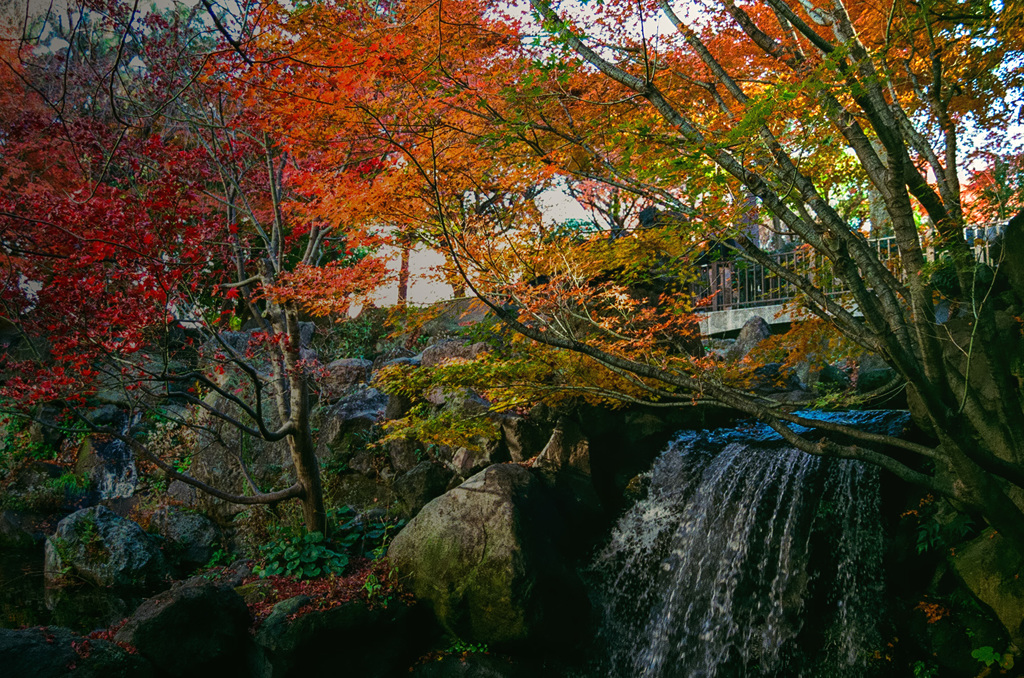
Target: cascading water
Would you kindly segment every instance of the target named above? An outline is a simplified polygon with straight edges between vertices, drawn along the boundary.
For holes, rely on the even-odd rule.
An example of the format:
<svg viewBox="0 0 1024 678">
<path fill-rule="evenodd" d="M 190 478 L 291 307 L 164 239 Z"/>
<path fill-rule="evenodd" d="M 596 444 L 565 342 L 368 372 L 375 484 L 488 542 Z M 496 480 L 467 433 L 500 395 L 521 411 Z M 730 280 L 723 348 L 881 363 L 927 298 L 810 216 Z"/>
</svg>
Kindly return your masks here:
<svg viewBox="0 0 1024 678">
<path fill-rule="evenodd" d="M 789 447 L 768 427 L 752 427 L 680 436 L 656 462 L 650 476 L 649 494 L 623 516 L 590 570 L 597 581 L 596 604 L 602 615 L 601 644 L 608 654 L 596 670 L 599 675 L 660 678 L 756 676 L 865 676 L 880 637 L 876 627 L 880 612 L 882 539 L 877 471 L 853 461 L 819 459 Z M 818 416 L 897 434 L 905 420 L 886 412 Z"/>
<path fill-rule="evenodd" d="M 133 496 L 138 480 L 138 474 L 133 453 L 127 444 L 119 438 L 113 438 L 108 441 L 95 445 L 95 453 L 99 463 L 91 473 L 98 499 L 110 499 L 129 498 Z M 130 417 L 125 417 L 121 424 L 121 435 L 128 435 L 140 418 L 138 414 Z"/>
</svg>

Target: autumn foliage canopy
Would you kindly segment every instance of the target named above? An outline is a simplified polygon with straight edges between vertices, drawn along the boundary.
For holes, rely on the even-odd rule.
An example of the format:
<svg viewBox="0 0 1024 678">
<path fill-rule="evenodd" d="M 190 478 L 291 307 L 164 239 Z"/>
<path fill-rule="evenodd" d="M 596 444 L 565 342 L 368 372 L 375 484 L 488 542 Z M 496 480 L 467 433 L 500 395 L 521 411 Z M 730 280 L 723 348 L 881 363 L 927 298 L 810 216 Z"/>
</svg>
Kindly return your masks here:
<svg viewBox="0 0 1024 678">
<path fill-rule="evenodd" d="M 1024 514 L 1010 496 L 1024 487 L 1024 402 L 1020 390 L 1020 356 L 1024 278 L 1011 255 L 1021 227 L 1020 161 L 1011 132 L 1020 115 L 1024 13 L 1018 3 L 764 1 L 531 3 L 529 7 L 479 1 L 242 3 L 230 14 L 210 4 L 140 14 L 115 1 L 87 0 L 62 20 L 46 16 L 2 48 L 0 211 L 5 332 L 21 347 L 7 353 L 2 395 L 22 402 L 77 401 L 115 383 L 142 405 L 170 387 L 199 403 L 211 389 L 245 407 L 235 423 L 268 439 L 287 437 L 306 472 L 290 495 L 308 499 L 318 491 L 305 403 L 312 378 L 300 347 L 299 317 L 339 317 L 386 280 L 385 248 L 425 243 L 445 253 L 442 275 L 457 288 L 479 295 L 518 336 L 519 350 L 482 373 L 508 387 L 494 401 L 509 408 L 558 392 L 597 401 L 685 407 L 701 401 L 722 404 L 768 421 L 791 443 L 810 453 L 862 459 L 958 501 L 1024 545 Z M 750 391 L 750 364 L 728 365 L 707 352 L 698 328 L 713 291 L 697 285 L 711 255 L 747 262 L 793 290 L 792 303 L 809 321 L 779 350 L 789 362 L 832 360 L 839 352 L 872 352 L 895 369 L 889 392 L 906 389 L 928 445 L 837 429 L 837 440 L 807 441 L 790 427 L 803 421 L 792 409 Z M 260 328 L 276 355 L 264 375 L 225 348 L 214 362 L 197 363 L 184 355 L 242 326 Z M 1009 221 L 1002 258 L 979 265 L 963 232 L 969 223 Z M 543 194 L 553 191 L 576 196 L 593 218 L 561 223 L 543 209 Z M 249 401 L 224 388 L 216 370 L 235 367 L 260 384 Z M 879 237 L 891 238 L 893 257 L 879 258 Z"/>
</svg>

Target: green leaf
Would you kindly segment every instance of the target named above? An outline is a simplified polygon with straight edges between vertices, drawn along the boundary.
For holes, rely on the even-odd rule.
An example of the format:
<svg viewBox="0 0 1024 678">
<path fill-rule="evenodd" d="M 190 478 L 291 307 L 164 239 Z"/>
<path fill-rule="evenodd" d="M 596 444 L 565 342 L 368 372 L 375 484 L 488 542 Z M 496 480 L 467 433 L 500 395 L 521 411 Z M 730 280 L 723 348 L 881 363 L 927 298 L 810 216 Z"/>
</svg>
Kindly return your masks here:
<svg viewBox="0 0 1024 678">
<path fill-rule="evenodd" d="M 983 663 L 988 667 L 1000 662 L 1003 659 L 1001 653 L 995 651 L 992 646 L 983 646 L 972 651 L 971 656 L 977 660 Z"/>
</svg>

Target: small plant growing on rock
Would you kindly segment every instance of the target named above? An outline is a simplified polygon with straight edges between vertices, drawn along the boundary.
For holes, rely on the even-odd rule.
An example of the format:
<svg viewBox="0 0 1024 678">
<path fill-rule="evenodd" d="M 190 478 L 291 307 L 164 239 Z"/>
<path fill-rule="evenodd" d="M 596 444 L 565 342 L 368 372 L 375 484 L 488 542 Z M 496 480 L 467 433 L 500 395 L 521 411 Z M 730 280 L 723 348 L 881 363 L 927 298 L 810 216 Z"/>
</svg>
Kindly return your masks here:
<svg viewBox="0 0 1024 678">
<path fill-rule="evenodd" d="M 230 552 L 223 548 L 219 548 L 214 551 L 205 565 L 200 570 L 207 571 L 219 567 L 230 565 L 234 557 Z"/>
<path fill-rule="evenodd" d="M 995 665 L 1005 670 L 1008 670 L 1014 667 L 1013 655 L 1009 653 L 1004 654 L 997 651 L 991 646 L 981 646 L 972 651 L 971 656 L 988 667 Z"/>
<path fill-rule="evenodd" d="M 337 525 L 334 538 L 338 546 L 351 553 L 372 560 L 379 560 L 385 553 L 391 536 L 403 527 L 406 521 L 390 519 L 385 516 L 360 515 L 356 510 L 347 505 L 329 512 L 329 520 Z"/>
<path fill-rule="evenodd" d="M 390 604 L 403 595 L 404 591 L 399 583 L 397 569 L 387 567 L 386 561 L 380 560 L 375 563 L 367 574 L 362 587 L 367 604 L 372 608 L 378 607 L 386 609 Z"/>
<path fill-rule="evenodd" d="M 485 654 L 489 652 L 489 648 L 487 644 L 483 643 L 468 643 L 456 638 L 445 651 L 446 654 L 462 655 L 473 654 Z"/>
</svg>

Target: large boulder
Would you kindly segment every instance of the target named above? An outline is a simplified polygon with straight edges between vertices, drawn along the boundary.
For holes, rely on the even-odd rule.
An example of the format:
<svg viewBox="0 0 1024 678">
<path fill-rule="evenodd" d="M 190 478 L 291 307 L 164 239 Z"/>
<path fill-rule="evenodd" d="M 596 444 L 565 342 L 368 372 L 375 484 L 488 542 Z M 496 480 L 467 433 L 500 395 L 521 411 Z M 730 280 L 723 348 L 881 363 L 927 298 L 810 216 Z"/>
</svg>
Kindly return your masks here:
<svg viewBox="0 0 1024 678">
<path fill-rule="evenodd" d="M 139 656 L 131 654 L 115 644 L 104 640 L 79 637 L 67 629 L 58 627 L 45 627 L 18 630 L 0 629 L 0 675 L 12 678 L 64 678 L 71 676 L 78 678 L 108 678 L 115 677 L 148 678 L 154 674 L 149 662 Z"/>
<path fill-rule="evenodd" d="M 561 518 L 542 484 L 526 469 L 511 463 L 491 466 L 456 488 L 427 504 L 394 540 L 387 554 L 415 596 L 432 608 L 441 624 L 452 634 L 472 642 L 511 643 L 531 640 L 559 642 L 575 624 L 566 623 L 566 615 L 578 610 L 577 590 L 562 563 L 554 543 L 561 538 Z"/>
<path fill-rule="evenodd" d="M 202 514 L 190 511 L 185 511 L 172 507 L 162 507 L 155 512 L 151 519 L 150 525 L 164 538 L 168 547 L 168 552 L 180 567 L 188 572 L 206 564 L 211 558 L 221 542 L 221 534 L 215 524 Z"/>
<path fill-rule="evenodd" d="M 735 342 L 726 354 L 726 359 L 730 361 L 737 361 L 742 359 L 755 347 L 771 335 L 771 330 L 766 320 L 759 316 L 753 316 L 742 325 Z"/>
<path fill-rule="evenodd" d="M 78 511 L 61 520 L 54 535 L 47 539 L 45 547 L 45 575 L 48 586 L 58 586 L 80 580 L 102 587 L 130 590 L 151 589 L 161 584 L 168 573 L 163 554 L 154 540 L 135 522 L 121 517 L 101 505 Z"/>
<path fill-rule="evenodd" d="M 247 668 L 252 656 L 252 643 L 248 631 L 250 616 L 244 601 L 231 587 L 196 579 L 151 598 L 142 604 L 116 634 L 115 639 L 135 647 L 142 656 L 150 660 L 163 675 L 173 678 L 238 675 L 249 675 Z"/>
<path fill-rule="evenodd" d="M 1024 569 L 1024 560 L 999 534 L 988 531 L 957 550 L 952 562 L 954 569 L 969 589 L 983 602 L 990 607 L 1009 634 L 1012 642 L 1019 647 L 1024 647 L 1024 581 L 1019 576 Z"/>
<path fill-rule="evenodd" d="M 410 517 L 415 515 L 430 501 L 444 493 L 453 475 L 452 471 L 441 465 L 428 461 L 423 461 L 396 479 L 394 483 L 394 490 L 403 514 Z"/>
<path fill-rule="evenodd" d="M 394 602 L 385 607 L 371 607 L 361 601 L 353 601 L 325 610 L 302 610 L 311 602 L 307 596 L 299 596 L 277 603 L 270 616 L 261 624 L 256 636 L 259 653 L 253 675 L 259 678 L 283 678 L 337 675 L 341 675 L 371 678 L 398 675 L 420 654 L 416 643 L 425 639 L 421 625 L 414 622 L 414 616 L 406 605 Z"/>
</svg>

